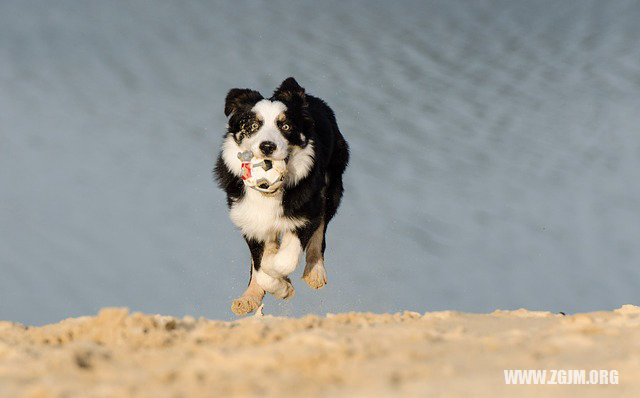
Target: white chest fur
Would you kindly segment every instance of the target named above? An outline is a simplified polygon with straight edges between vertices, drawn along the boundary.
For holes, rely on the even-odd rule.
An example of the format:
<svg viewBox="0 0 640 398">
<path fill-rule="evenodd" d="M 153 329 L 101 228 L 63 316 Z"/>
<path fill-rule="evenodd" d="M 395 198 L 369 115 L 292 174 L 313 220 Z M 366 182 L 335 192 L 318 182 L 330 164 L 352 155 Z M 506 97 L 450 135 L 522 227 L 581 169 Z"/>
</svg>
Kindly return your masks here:
<svg viewBox="0 0 640 398">
<path fill-rule="evenodd" d="M 266 196 L 255 190 L 245 187 L 245 194 L 242 199 L 232 204 L 230 211 L 230 218 L 235 225 L 240 228 L 244 235 L 250 238 L 263 241 L 270 239 L 276 234 L 292 231 L 305 224 L 305 220 L 288 217 L 284 216 L 284 212 L 282 206 L 282 192 L 278 192 L 271 196 Z"/>
</svg>

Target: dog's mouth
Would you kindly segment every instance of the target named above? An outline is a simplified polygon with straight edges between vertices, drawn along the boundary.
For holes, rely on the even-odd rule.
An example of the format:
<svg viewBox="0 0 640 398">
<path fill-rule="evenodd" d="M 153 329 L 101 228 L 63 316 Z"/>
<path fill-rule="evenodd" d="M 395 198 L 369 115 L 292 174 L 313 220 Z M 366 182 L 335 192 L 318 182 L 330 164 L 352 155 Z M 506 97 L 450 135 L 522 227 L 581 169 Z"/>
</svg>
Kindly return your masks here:
<svg viewBox="0 0 640 398">
<path fill-rule="evenodd" d="M 276 194 L 280 189 L 280 187 L 279 187 L 274 190 L 272 190 L 270 186 L 268 184 L 264 183 L 265 184 L 260 184 L 256 186 L 249 186 L 253 189 L 257 191 L 266 196 L 271 196 Z"/>
<path fill-rule="evenodd" d="M 237 157 L 242 163 L 242 179 L 247 186 L 257 191 L 266 196 L 270 196 L 279 191 L 284 183 L 285 176 L 287 173 L 287 166 L 291 156 L 289 152 L 284 159 L 270 158 L 258 158 L 254 157 L 253 152 L 249 150 L 242 152 L 238 152 Z M 275 180 L 275 176 L 273 169 L 279 174 L 279 179 Z"/>
</svg>

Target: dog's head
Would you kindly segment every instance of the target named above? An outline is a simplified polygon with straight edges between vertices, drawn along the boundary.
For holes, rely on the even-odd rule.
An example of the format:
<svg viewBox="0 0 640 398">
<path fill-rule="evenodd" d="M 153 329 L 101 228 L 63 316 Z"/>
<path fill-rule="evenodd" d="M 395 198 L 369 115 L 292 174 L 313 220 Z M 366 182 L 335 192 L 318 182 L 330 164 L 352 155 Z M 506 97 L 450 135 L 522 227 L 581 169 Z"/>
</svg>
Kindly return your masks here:
<svg viewBox="0 0 640 398">
<path fill-rule="evenodd" d="M 305 90 L 298 84 L 294 78 L 290 76 L 275 91 L 271 98 L 266 99 L 256 90 L 234 88 L 227 94 L 224 112 L 229 117 L 227 134 L 232 138 L 241 151 L 250 150 L 256 156 L 279 160 L 287 159 L 294 150 L 306 147 L 309 143 L 309 135 L 313 128 L 313 121 L 308 112 Z"/>
</svg>

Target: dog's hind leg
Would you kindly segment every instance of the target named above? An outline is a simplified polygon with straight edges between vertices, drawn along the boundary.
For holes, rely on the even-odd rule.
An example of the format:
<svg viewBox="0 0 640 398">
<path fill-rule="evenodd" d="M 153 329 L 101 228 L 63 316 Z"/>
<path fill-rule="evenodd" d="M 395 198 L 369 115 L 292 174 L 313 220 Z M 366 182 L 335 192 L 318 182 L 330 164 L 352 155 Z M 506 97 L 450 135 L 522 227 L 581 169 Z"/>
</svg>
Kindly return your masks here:
<svg viewBox="0 0 640 398">
<path fill-rule="evenodd" d="M 232 310 L 237 316 L 245 315 L 254 311 L 259 307 L 265 294 L 265 290 L 260 285 L 257 280 L 257 276 L 261 263 L 262 258 L 265 251 L 265 247 L 264 243 L 249 239 L 246 239 L 249 246 L 252 258 L 251 263 L 251 274 L 249 284 L 247 288 L 243 294 L 232 302 Z"/>
<path fill-rule="evenodd" d="M 322 221 L 309 240 L 306 247 L 306 264 L 303 275 L 302 277 L 309 286 L 315 289 L 321 289 L 327 282 L 327 276 L 324 264 L 324 249 L 325 227 L 324 221 Z"/>
<path fill-rule="evenodd" d="M 340 133 L 334 120 L 333 122 L 338 135 L 336 146 L 333 153 L 325 176 L 327 185 L 323 196 L 325 197 L 323 219 L 309 240 L 306 246 L 306 266 L 303 274 L 303 278 L 308 285 L 315 289 L 321 289 L 327 282 L 327 276 L 324 264 L 324 253 L 326 245 L 325 235 L 327 226 L 336 213 L 341 201 L 344 189 L 343 185 L 342 176 L 349 160 L 349 152 L 348 145 Z"/>
</svg>

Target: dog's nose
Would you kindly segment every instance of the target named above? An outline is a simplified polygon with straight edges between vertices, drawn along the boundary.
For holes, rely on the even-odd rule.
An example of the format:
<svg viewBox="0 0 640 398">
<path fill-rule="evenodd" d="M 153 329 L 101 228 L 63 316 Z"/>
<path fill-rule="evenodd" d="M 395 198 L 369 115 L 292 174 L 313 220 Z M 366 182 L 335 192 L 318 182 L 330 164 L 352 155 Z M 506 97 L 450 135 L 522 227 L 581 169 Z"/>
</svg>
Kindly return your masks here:
<svg viewBox="0 0 640 398">
<path fill-rule="evenodd" d="M 264 141 L 260 143 L 259 147 L 265 156 L 269 156 L 270 155 L 274 152 L 277 147 L 275 143 L 271 141 Z"/>
</svg>

